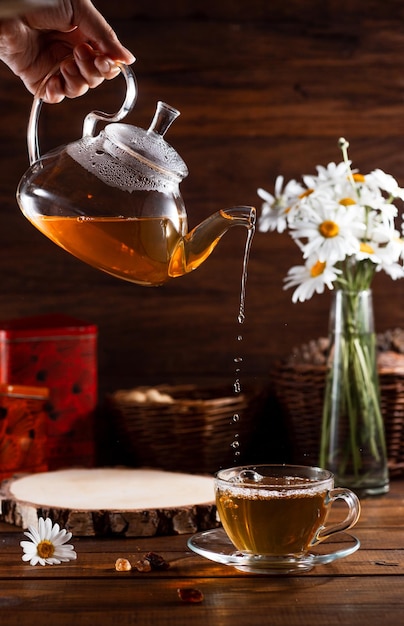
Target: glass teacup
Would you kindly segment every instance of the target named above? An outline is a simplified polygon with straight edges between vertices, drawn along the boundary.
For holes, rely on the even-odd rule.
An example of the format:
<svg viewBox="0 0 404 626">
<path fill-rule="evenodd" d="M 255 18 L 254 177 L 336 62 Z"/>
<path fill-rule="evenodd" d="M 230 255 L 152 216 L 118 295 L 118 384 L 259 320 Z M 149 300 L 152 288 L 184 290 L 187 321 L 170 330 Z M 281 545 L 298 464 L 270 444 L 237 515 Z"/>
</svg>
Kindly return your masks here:
<svg viewBox="0 0 404 626">
<path fill-rule="evenodd" d="M 337 533 L 351 529 L 357 522 L 360 515 L 360 503 L 358 497 L 347 488 L 334 488 L 334 478 L 332 473 L 321 468 L 289 465 L 249 465 L 220 470 L 214 478 L 217 510 L 224 529 L 228 537 L 241 556 L 246 555 L 246 562 L 259 566 L 259 561 L 271 568 L 286 568 L 290 571 L 312 567 L 313 560 L 310 549 Z M 327 524 L 327 519 L 333 503 L 338 500 L 342 500 L 346 503 L 348 510 L 344 519 L 338 522 Z M 329 561 L 339 552 L 333 552 L 330 556 Z M 327 562 L 326 556 L 322 562 Z"/>
</svg>

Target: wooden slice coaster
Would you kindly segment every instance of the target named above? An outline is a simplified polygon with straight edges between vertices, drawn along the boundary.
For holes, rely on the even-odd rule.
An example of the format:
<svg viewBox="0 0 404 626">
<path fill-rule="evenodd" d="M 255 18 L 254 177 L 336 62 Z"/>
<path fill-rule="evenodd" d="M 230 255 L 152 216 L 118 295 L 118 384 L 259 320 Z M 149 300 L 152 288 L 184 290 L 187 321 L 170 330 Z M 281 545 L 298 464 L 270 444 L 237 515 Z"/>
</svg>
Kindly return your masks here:
<svg viewBox="0 0 404 626">
<path fill-rule="evenodd" d="M 70 469 L 16 477 L 3 482 L 0 495 L 1 501 L 1 520 L 24 528 L 37 522 L 38 517 L 48 517 L 77 536 L 110 536 L 143 537 L 192 533 L 217 526 L 212 477 L 148 469 L 114 468 Z"/>
</svg>

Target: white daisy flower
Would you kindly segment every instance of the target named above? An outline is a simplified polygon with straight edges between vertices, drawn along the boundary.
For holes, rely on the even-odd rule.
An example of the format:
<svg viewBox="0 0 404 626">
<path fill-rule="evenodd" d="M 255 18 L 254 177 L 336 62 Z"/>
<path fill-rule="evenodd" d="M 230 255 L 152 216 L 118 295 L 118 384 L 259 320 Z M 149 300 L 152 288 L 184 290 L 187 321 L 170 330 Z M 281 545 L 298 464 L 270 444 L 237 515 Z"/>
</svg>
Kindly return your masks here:
<svg viewBox="0 0 404 626">
<path fill-rule="evenodd" d="M 366 176 L 366 183 L 370 185 L 375 185 L 380 189 L 386 192 L 393 198 L 399 198 L 404 201 L 404 188 L 399 187 L 398 183 L 395 178 L 391 175 L 384 172 L 380 169 L 376 169 Z"/>
<path fill-rule="evenodd" d="M 22 557 L 22 561 L 29 561 L 32 566 L 39 564 L 43 566 L 47 564 L 51 565 L 69 561 L 78 558 L 73 546 L 66 543 L 72 538 L 72 533 L 68 532 L 64 529 L 61 530 L 57 523 L 53 525 L 51 519 L 38 518 L 38 529 L 30 525 L 24 535 L 30 539 L 30 541 L 21 541 L 20 543 L 24 553 Z"/>
<path fill-rule="evenodd" d="M 289 181 L 283 188 L 284 177 L 279 175 L 276 179 L 274 189 L 274 195 L 261 188 L 257 189 L 257 194 L 264 200 L 261 214 L 259 218 L 258 225 L 261 232 L 273 231 L 277 230 L 281 234 L 287 227 L 287 223 L 288 213 L 292 205 L 294 205 L 304 190 L 301 184 L 294 180 Z"/>
<path fill-rule="evenodd" d="M 391 263 L 393 264 L 381 265 L 379 266 L 379 270 L 383 269 L 383 270 L 388 276 L 394 280 L 400 279 L 404 277 L 404 270 L 403 266 L 398 263 Z"/>
<path fill-rule="evenodd" d="M 383 223 L 389 229 L 395 228 L 395 219 L 398 215 L 398 211 L 397 207 L 385 198 L 383 196 L 378 190 L 372 190 L 368 188 L 362 190 L 361 197 L 361 205 L 373 211 L 372 221 Z"/>
<path fill-rule="evenodd" d="M 360 246 L 360 250 L 356 257 L 358 261 L 361 261 L 367 259 L 377 266 L 378 271 L 382 265 L 383 267 L 397 263 L 400 257 L 401 247 L 391 242 L 387 244 L 380 244 L 375 240 L 372 241 L 362 242 Z"/>
<path fill-rule="evenodd" d="M 359 251 L 360 239 L 364 234 L 365 228 L 361 210 L 359 217 L 357 205 L 345 206 L 335 203 L 327 203 L 323 200 L 315 207 L 311 205 L 305 207 L 304 215 L 291 226 L 291 235 L 294 240 L 298 240 L 305 259 L 316 251 L 320 261 L 327 262 L 332 265 L 348 256 L 354 255 Z"/>
<path fill-rule="evenodd" d="M 380 271 L 382 270 L 394 280 L 404 277 L 404 268 L 399 262 L 403 255 L 404 251 L 403 239 L 395 238 L 390 241 L 385 245 L 379 245 L 375 242 L 370 242 L 362 245 L 360 254 L 357 259 L 361 260 L 367 258 L 371 260 L 376 266 L 376 271 Z"/>
<path fill-rule="evenodd" d="M 288 272 L 285 282 L 284 289 L 297 286 L 292 296 L 292 301 L 295 302 L 299 301 L 302 302 L 311 298 L 314 293 L 323 293 L 325 286 L 332 290 L 334 281 L 336 281 L 342 271 L 334 267 L 329 267 L 326 262 L 319 261 L 317 257 L 314 256 L 307 260 L 305 266 L 294 266 Z"/>
<path fill-rule="evenodd" d="M 316 189 L 322 186 L 334 185 L 348 182 L 349 168 L 351 161 L 346 162 L 348 163 L 342 162 L 338 164 L 333 162 L 329 163 L 326 167 L 319 165 L 316 167 L 317 171 L 317 176 L 306 175 L 302 177 L 305 184 L 308 189 Z"/>
</svg>

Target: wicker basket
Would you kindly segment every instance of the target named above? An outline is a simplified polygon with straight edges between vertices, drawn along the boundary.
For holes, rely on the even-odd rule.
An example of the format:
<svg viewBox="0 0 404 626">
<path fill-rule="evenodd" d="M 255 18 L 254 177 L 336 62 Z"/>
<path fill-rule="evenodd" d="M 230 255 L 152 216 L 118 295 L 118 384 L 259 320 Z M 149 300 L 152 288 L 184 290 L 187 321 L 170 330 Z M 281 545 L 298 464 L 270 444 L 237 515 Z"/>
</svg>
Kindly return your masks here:
<svg viewBox="0 0 404 626">
<path fill-rule="evenodd" d="M 323 398 L 325 385 L 326 365 L 312 365 L 305 363 L 294 364 L 281 362 L 276 364 L 271 374 L 275 395 L 285 420 L 292 449 L 293 461 L 297 463 L 311 464 L 318 465 L 321 429 Z M 402 475 L 404 470 L 404 355 L 400 355 L 401 365 L 391 368 L 379 367 L 379 374 L 382 412 L 385 424 L 386 439 L 390 473 L 391 477 Z"/>
<path fill-rule="evenodd" d="M 229 389 L 215 388 L 202 388 L 191 385 L 177 386 L 162 385 L 152 388 L 139 387 L 132 390 L 117 391 L 107 398 L 107 404 L 119 437 L 124 444 L 131 463 L 136 466 L 147 466 L 173 471 L 180 471 L 194 473 L 213 473 L 221 467 L 234 464 L 235 452 L 231 445 L 233 441 L 238 440 L 242 451 L 248 444 L 255 428 L 264 397 L 263 391 L 249 390 L 239 394 L 229 395 Z M 158 401 L 148 401 L 151 390 L 153 395 L 159 394 Z M 139 401 L 138 394 L 145 394 L 145 400 Z M 169 395 L 169 401 L 164 402 L 164 395 Z"/>
</svg>

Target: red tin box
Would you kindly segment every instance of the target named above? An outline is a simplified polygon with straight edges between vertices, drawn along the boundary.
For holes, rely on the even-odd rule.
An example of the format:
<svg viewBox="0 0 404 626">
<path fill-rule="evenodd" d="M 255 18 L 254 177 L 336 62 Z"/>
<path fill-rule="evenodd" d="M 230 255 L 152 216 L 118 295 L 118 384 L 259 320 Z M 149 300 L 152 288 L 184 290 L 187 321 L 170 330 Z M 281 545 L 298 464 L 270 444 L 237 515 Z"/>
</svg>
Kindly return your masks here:
<svg viewBox="0 0 404 626">
<path fill-rule="evenodd" d="M 62 314 L 51 314 L 26 318 L 0 321 L 0 383 L 11 385 L 39 385 L 49 388 L 47 436 L 47 449 L 49 470 L 75 466 L 93 466 L 95 461 L 95 440 L 94 423 L 97 400 L 97 326 Z"/>
<path fill-rule="evenodd" d="M 18 473 L 34 473 L 48 470 L 47 445 L 47 427 L 48 421 L 47 404 L 49 389 L 33 386 L 10 385 L 0 384 L 0 480 L 10 477 Z"/>
</svg>

